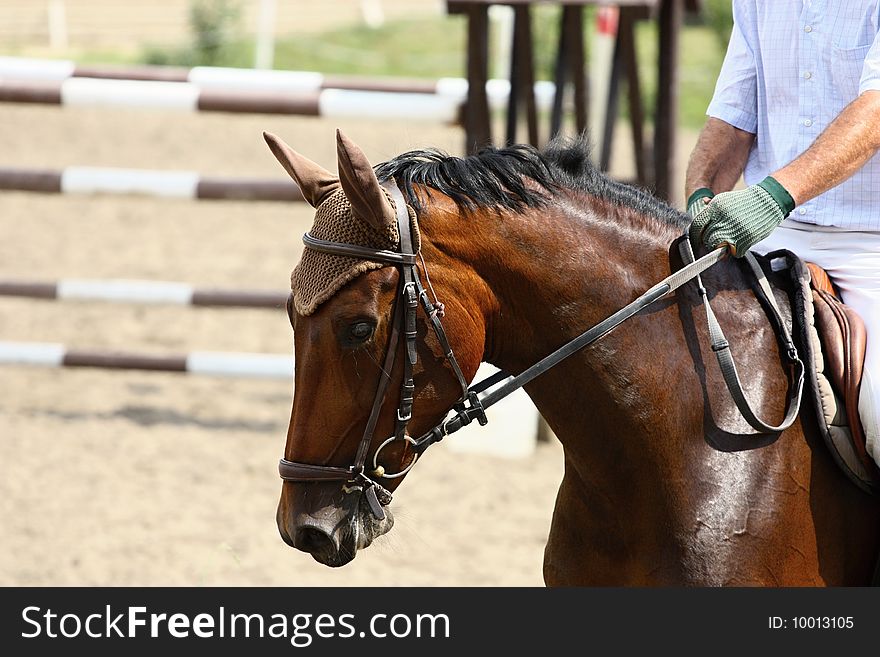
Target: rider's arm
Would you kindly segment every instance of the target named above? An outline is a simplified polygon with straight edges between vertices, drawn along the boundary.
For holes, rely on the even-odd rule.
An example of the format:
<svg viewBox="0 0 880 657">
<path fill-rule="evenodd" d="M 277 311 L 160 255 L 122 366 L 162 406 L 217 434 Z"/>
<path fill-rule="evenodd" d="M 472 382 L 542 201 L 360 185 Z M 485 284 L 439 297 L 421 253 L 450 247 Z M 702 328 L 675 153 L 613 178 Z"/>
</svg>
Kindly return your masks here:
<svg viewBox="0 0 880 657">
<path fill-rule="evenodd" d="M 693 217 L 714 194 L 731 190 L 742 174 L 757 132 L 758 120 L 757 83 L 757 70 L 753 47 L 748 34 L 756 19 L 747 3 L 733 2 L 734 23 L 727 49 L 711 101 L 707 110 L 708 119 L 690 158 L 686 175 L 685 196 L 688 200 L 688 210 Z"/>
<path fill-rule="evenodd" d="M 686 175 L 685 193 L 687 199 L 696 191 L 702 188 L 710 189 L 714 193 L 732 190 L 742 174 L 755 137 L 753 133 L 742 130 L 718 118 L 710 117 L 701 132 L 697 143 L 689 159 Z"/>
<path fill-rule="evenodd" d="M 790 194 L 798 206 L 843 182 L 859 170 L 880 148 L 880 91 L 868 90 L 852 101 L 820 135 L 812 145 L 792 162 L 771 174 Z"/>
</svg>

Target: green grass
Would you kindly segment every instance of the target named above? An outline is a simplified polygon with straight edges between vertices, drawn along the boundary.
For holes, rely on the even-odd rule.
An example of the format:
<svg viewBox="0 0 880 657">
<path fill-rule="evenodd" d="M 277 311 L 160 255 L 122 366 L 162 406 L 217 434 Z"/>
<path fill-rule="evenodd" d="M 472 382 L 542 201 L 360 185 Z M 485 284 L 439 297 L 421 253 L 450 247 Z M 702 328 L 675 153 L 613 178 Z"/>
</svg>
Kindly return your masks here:
<svg viewBox="0 0 880 657">
<path fill-rule="evenodd" d="M 432 78 L 463 75 L 465 63 L 465 22 L 459 17 L 445 17 L 438 20 L 400 21 L 375 29 L 359 26 L 336 30 L 318 35 L 301 36 L 279 40 L 276 44 L 276 67 L 298 70 L 312 70 L 335 74 L 384 75 Z"/>
<path fill-rule="evenodd" d="M 381 28 L 373 29 L 360 25 L 345 26 L 318 34 L 299 34 L 276 39 L 275 67 L 280 69 L 317 71 L 333 74 L 430 78 L 464 76 L 465 67 L 466 22 L 462 16 L 444 16 L 439 18 L 390 22 Z M 723 49 L 716 34 L 710 27 L 702 25 L 686 25 L 681 33 L 679 106 L 681 126 L 695 129 L 703 125 L 705 109 L 710 99 L 723 56 Z M 224 43 L 208 62 L 189 44 L 174 48 L 147 47 L 138 55 L 124 55 L 105 52 L 85 52 L 79 57 L 82 62 L 139 63 L 192 66 L 197 64 L 248 67 L 253 65 L 254 47 L 251 39 L 239 39 Z M 551 79 L 558 36 L 558 7 L 536 7 L 533 17 L 536 74 L 539 79 Z M 656 91 L 657 36 L 655 22 L 641 22 L 637 29 L 637 47 L 645 107 L 653 107 Z M 589 12 L 584 25 L 593 25 Z M 621 102 L 621 111 L 625 112 L 626 103 Z M 590 47 L 588 29 L 587 51 Z"/>
<path fill-rule="evenodd" d="M 679 80 L 679 125 L 693 129 L 699 129 L 705 121 L 705 111 L 711 98 L 724 55 L 724 51 L 714 31 L 707 26 L 685 26 L 681 34 Z M 636 39 L 639 58 L 639 69 L 646 107 L 653 107 L 656 96 L 656 64 L 658 55 L 656 27 L 655 23 L 642 23 L 637 30 Z"/>
</svg>

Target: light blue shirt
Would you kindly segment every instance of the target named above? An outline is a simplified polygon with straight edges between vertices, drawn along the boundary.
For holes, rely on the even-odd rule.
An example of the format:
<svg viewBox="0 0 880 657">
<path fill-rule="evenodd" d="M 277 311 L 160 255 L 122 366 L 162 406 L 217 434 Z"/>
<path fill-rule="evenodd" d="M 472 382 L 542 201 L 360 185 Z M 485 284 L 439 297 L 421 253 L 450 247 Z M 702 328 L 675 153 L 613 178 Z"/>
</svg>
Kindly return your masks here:
<svg viewBox="0 0 880 657">
<path fill-rule="evenodd" d="M 802 154 L 853 99 L 865 91 L 880 89 L 880 0 L 733 0 L 734 28 L 712 100 L 706 114 L 757 135 L 743 174 L 746 184 L 753 185 Z M 880 155 L 876 155 L 851 178 L 793 211 L 790 218 L 802 222 L 857 230 L 880 231 Z"/>
</svg>

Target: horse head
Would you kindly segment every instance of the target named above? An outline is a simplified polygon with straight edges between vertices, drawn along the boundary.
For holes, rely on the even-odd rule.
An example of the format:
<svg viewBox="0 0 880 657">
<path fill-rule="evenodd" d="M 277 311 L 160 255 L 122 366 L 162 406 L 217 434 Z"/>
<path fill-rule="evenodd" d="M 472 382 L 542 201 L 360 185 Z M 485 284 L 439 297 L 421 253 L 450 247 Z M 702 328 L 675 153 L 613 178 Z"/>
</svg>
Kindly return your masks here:
<svg viewBox="0 0 880 657">
<path fill-rule="evenodd" d="M 382 185 L 362 150 L 339 131 L 337 135 L 338 177 L 301 155 L 271 134 L 264 135 L 272 151 L 316 211 L 313 227 L 306 237 L 306 249 L 291 277 L 292 292 L 288 308 L 294 332 L 295 372 L 293 406 L 281 468 L 284 481 L 277 513 L 277 525 L 284 541 L 329 566 L 341 566 L 354 559 L 356 552 L 393 527 L 393 516 L 385 506 L 417 457 L 411 439 L 437 424 L 462 394 L 462 389 L 476 371 L 482 357 L 484 329 L 477 315 L 464 307 L 442 276 L 434 281 L 436 295 L 450 294 L 444 307 L 446 317 L 438 335 L 430 310 L 437 311 L 424 288 L 414 255 L 428 251 L 440 254 L 421 234 L 415 213 L 392 184 Z M 393 258 L 410 250 L 408 273 Z M 456 348 L 456 358 L 446 358 L 445 336 Z M 420 304 L 428 313 L 416 313 L 413 304 Z"/>
</svg>

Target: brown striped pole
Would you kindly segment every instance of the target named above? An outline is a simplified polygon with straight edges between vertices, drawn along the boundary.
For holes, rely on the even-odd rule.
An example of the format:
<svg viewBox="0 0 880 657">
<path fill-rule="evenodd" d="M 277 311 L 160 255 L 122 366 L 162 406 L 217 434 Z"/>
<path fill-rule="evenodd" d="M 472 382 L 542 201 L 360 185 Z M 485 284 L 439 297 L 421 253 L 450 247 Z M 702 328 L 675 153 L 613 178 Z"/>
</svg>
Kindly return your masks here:
<svg viewBox="0 0 880 657">
<path fill-rule="evenodd" d="M 223 289 L 219 288 L 197 288 L 188 284 L 176 282 L 115 279 L 77 279 L 67 278 L 54 281 L 0 280 L 0 296 L 7 296 L 38 299 L 104 301 L 126 303 L 168 304 L 208 307 L 269 308 L 284 309 L 290 292 L 284 291 Z"/>
<path fill-rule="evenodd" d="M 317 114 L 322 116 L 426 119 L 458 123 L 468 94 L 468 81 L 463 78 L 426 79 L 325 75 L 317 72 L 206 67 L 183 68 L 146 66 L 81 66 L 70 60 L 48 60 L 0 56 L 0 77 L 8 86 L 2 93 L 11 102 L 39 102 L 55 104 L 100 104 L 118 106 L 180 107 L 188 110 L 277 113 L 314 115 L 317 97 Z M 485 81 L 489 106 L 493 109 L 506 108 L 510 91 L 508 80 L 494 79 Z M 548 81 L 537 81 L 534 86 L 538 107 L 550 110 L 555 94 L 555 85 Z M 122 84 L 130 99 L 113 98 L 112 82 Z M 137 83 L 157 83 L 161 86 L 145 87 Z M 248 98 L 238 99 L 227 96 L 250 94 Z M 206 92 L 206 98 L 199 100 L 199 92 Z M 168 95 L 182 97 L 175 100 Z"/>
<path fill-rule="evenodd" d="M 319 91 L 323 89 L 339 89 L 361 91 L 377 91 L 399 93 L 418 93 L 431 94 L 438 93 L 438 80 L 392 77 L 373 77 L 342 75 L 328 75 L 306 71 L 267 70 L 213 67 L 128 66 L 108 65 L 81 65 L 69 60 L 47 60 L 32 58 L 0 57 L 0 79 L 34 81 L 61 81 L 71 78 L 92 78 L 96 79 L 173 82 L 189 82 L 206 89 L 269 91 Z"/>
<path fill-rule="evenodd" d="M 310 89 L 291 91 L 274 91 L 204 87 L 188 82 L 121 80 L 71 77 L 61 81 L 25 81 L 0 77 L 0 102 L 89 107 L 154 109 L 238 113 L 253 113 L 351 118 L 401 119 L 452 124 L 458 120 L 459 108 L 462 101 L 453 94 L 356 90 L 346 89 Z"/>
<path fill-rule="evenodd" d="M 290 381 L 293 376 L 294 360 L 292 355 L 276 354 L 198 351 L 185 354 L 157 355 L 123 351 L 91 349 L 71 349 L 57 343 L 13 342 L 0 342 L 0 365 L 34 366 L 57 368 L 89 368 L 175 372 L 242 378 L 282 379 Z"/>
<path fill-rule="evenodd" d="M 298 202 L 304 201 L 299 189 L 293 181 L 285 179 L 280 180 L 200 176 L 197 172 L 181 171 L 170 171 L 76 166 L 58 170 L 0 167 L 0 190 L 74 194 L 136 194 L 152 196 L 212 200 Z"/>
</svg>

